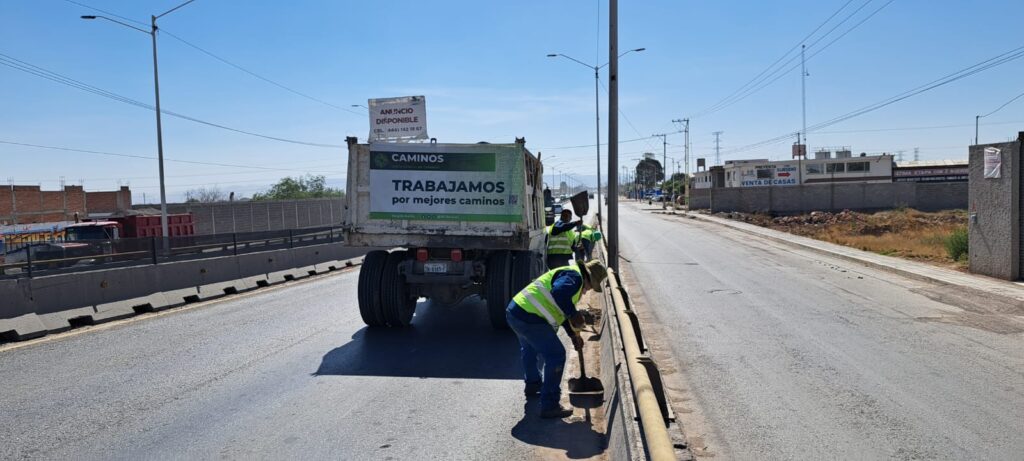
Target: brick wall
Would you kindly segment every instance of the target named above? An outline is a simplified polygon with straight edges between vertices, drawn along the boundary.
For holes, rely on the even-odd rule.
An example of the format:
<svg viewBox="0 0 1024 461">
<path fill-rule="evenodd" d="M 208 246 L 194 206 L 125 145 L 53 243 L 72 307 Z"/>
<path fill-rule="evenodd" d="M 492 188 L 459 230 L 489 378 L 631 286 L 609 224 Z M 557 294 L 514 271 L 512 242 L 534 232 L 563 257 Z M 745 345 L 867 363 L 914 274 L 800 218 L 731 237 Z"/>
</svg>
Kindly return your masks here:
<svg viewBox="0 0 1024 461">
<path fill-rule="evenodd" d="M 73 220 L 75 213 L 84 218 L 90 213 L 109 213 L 130 208 L 131 204 L 131 193 L 128 187 L 122 187 L 119 191 L 101 192 L 85 192 L 81 186 L 67 186 L 61 191 L 44 191 L 38 186 L 17 185 L 11 186 L 0 186 L 0 224 L 22 224 Z"/>
</svg>

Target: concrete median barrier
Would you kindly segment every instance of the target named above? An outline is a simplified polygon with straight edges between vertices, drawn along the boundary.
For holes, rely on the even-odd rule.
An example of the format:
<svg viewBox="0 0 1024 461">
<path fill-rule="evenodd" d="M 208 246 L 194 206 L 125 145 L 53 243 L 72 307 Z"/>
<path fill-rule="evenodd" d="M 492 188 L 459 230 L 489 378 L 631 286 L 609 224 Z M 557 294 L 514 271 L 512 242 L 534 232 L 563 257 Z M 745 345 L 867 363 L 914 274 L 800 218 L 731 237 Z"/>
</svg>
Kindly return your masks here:
<svg viewBox="0 0 1024 461">
<path fill-rule="evenodd" d="M 0 281 L 0 340 L 24 340 L 77 327 L 123 318 L 143 312 L 156 311 L 192 302 L 202 301 L 327 272 L 345 266 L 347 260 L 361 256 L 370 249 L 346 247 L 338 244 L 324 244 L 231 256 L 174 262 L 156 265 L 127 267 Z"/>
</svg>

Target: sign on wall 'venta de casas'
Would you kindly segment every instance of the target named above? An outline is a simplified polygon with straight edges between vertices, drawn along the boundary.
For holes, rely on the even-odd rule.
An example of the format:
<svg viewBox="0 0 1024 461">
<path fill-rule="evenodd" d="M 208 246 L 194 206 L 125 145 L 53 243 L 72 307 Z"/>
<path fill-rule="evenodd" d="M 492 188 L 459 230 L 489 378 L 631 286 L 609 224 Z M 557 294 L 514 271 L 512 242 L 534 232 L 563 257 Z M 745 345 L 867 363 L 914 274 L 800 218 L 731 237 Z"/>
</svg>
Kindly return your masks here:
<svg viewBox="0 0 1024 461">
<path fill-rule="evenodd" d="M 497 222 L 516 222 L 523 219 L 522 199 L 524 175 L 521 149 L 515 146 L 489 146 L 485 152 L 395 152 L 380 144 L 380 150 L 370 150 L 370 219 L 392 219 Z"/>
<path fill-rule="evenodd" d="M 408 96 L 402 97 L 372 99 L 368 100 L 370 126 L 369 141 L 404 140 L 427 139 L 425 100 L 424 96 Z"/>
</svg>

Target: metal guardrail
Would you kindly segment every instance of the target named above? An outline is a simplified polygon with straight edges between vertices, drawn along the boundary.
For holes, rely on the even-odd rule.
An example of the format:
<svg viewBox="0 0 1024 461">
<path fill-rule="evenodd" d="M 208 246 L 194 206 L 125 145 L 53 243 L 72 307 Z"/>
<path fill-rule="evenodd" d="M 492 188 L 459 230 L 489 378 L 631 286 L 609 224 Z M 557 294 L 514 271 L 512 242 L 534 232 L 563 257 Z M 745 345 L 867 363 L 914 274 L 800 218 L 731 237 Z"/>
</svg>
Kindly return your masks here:
<svg viewBox="0 0 1024 461">
<path fill-rule="evenodd" d="M 659 397 L 647 368 L 654 365 L 650 357 L 642 352 L 643 341 L 639 323 L 628 302 L 618 274 L 609 267 L 608 272 L 609 293 L 612 301 L 611 306 L 615 311 L 635 403 L 638 411 L 645 446 L 650 459 L 657 461 L 668 461 L 677 459 L 674 445 L 668 433 L 666 416 L 667 405 L 665 397 Z M 607 255 L 607 247 L 603 239 L 601 243 L 602 257 Z"/>
<path fill-rule="evenodd" d="M 332 226 L 291 230 L 170 237 L 165 240 L 159 237 L 132 238 L 94 241 L 64 241 L 36 243 L 7 254 L 5 259 L 0 259 L 0 279 L 30 277 L 139 265 L 158 264 L 176 261 L 201 259 L 325 243 L 342 242 L 342 228 Z"/>
</svg>

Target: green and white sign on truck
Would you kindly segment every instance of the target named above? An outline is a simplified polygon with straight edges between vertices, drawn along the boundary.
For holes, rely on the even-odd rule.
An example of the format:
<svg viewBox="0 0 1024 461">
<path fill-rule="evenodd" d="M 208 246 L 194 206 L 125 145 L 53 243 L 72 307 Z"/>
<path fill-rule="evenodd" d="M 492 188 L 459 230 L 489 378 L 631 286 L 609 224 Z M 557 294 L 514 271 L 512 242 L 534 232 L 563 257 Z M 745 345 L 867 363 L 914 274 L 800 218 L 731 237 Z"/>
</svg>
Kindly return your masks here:
<svg viewBox="0 0 1024 461">
<path fill-rule="evenodd" d="M 525 180 L 521 147 L 502 145 L 488 145 L 489 151 L 473 153 L 463 152 L 412 153 L 394 151 L 386 145 L 370 151 L 371 219 L 397 219 L 486 222 L 515 222 L 523 220 L 523 184 Z"/>
<path fill-rule="evenodd" d="M 372 143 L 360 145 L 355 138 L 348 138 L 349 162 L 344 226 L 347 245 L 392 249 L 369 251 L 360 270 L 359 301 L 361 315 L 368 326 L 405 327 L 412 321 L 417 299 L 422 297 L 450 306 L 473 294 L 485 298 L 493 326 L 505 328 L 504 310 L 513 295 L 544 270 L 546 241 L 543 194 L 543 172 L 540 160 L 527 150 L 522 138 L 511 144 Z"/>
</svg>

